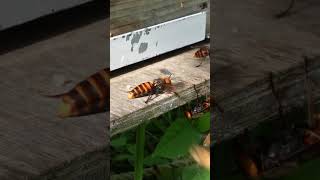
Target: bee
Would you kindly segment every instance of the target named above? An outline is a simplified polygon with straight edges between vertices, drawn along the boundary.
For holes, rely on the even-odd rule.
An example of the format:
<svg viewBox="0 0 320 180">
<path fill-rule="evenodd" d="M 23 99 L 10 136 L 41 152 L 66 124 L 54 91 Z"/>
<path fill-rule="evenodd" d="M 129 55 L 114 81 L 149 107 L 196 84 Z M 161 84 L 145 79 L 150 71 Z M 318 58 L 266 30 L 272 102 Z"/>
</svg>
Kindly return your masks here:
<svg viewBox="0 0 320 180">
<path fill-rule="evenodd" d="M 146 105 L 151 99 L 154 94 L 156 97 L 160 94 L 164 93 L 166 91 L 172 86 L 171 77 L 172 74 L 168 71 L 164 69 L 162 69 L 161 72 L 168 74 L 168 73 L 171 74 L 167 77 L 158 78 L 153 80 L 154 81 L 146 82 L 142 83 L 137 86 L 130 91 L 129 91 L 128 95 L 128 99 L 132 99 L 141 97 L 148 96 L 147 100 L 145 101 Z"/>
<path fill-rule="evenodd" d="M 201 102 L 199 101 L 198 92 L 194 84 L 194 88 L 196 92 L 197 96 L 197 102 L 196 104 L 192 109 L 185 112 L 185 115 L 187 119 L 192 119 L 197 118 L 205 112 L 211 111 L 210 110 L 210 97 L 208 97 L 205 101 Z"/>
<path fill-rule="evenodd" d="M 202 59 L 199 65 L 195 66 L 197 67 L 200 67 L 205 59 L 208 57 L 210 57 L 210 52 L 209 47 L 205 46 L 203 47 L 202 47 L 195 52 L 194 54 L 194 58 L 201 59 Z"/>
<path fill-rule="evenodd" d="M 62 98 L 62 103 L 59 108 L 58 116 L 64 118 L 69 117 L 80 116 L 104 112 L 109 111 L 109 107 L 107 106 L 109 103 L 109 90 L 110 68 L 105 68 L 88 77 L 87 79 L 80 82 L 73 88 L 68 92 L 56 95 L 46 95 L 47 97 L 58 98 Z"/>
</svg>

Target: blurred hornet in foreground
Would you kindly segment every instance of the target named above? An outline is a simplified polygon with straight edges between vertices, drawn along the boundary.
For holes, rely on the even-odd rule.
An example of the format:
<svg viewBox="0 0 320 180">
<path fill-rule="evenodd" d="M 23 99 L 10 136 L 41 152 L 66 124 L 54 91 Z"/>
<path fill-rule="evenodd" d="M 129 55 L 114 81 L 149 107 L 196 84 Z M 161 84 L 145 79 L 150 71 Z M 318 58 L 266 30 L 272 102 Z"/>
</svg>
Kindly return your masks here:
<svg viewBox="0 0 320 180">
<path fill-rule="evenodd" d="M 68 117 L 80 116 L 92 114 L 105 112 L 109 110 L 108 104 L 109 102 L 109 88 L 110 70 L 109 68 L 105 68 L 87 78 L 87 79 L 77 84 L 74 88 L 69 91 L 65 93 L 56 95 L 48 96 L 49 97 L 57 98 L 61 98 L 63 102 L 62 103 L 59 108 L 58 115 L 63 118 Z"/>
<path fill-rule="evenodd" d="M 171 79 L 171 75 L 172 75 L 169 71 L 165 69 L 161 69 L 160 71 L 165 74 L 170 74 L 168 75 L 170 76 L 156 79 L 152 80 L 154 81 L 146 82 L 142 83 L 137 86 L 130 91 L 129 90 L 128 98 L 131 99 L 147 96 L 148 96 L 147 101 L 146 99 L 145 103 L 148 103 L 151 99 L 154 94 L 157 98 L 158 95 L 168 91 L 172 86 Z"/>
<path fill-rule="evenodd" d="M 210 52 L 209 47 L 205 46 L 203 47 L 202 47 L 194 53 L 194 58 L 201 59 L 202 59 L 199 65 L 195 66 L 197 67 L 201 66 L 203 62 L 206 58 L 210 56 Z"/>
<path fill-rule="evenodd" d="M 198 93 L 195 87 L 195 86 L 194 84 L 194 88 L 197 94 L 197 102 L 195 106 L 190 110 L 185 112 L 185 115 L 187 119 L 192 119 L 197 118 L 203 114 L 205 112 L 211 111 L 210 110 L 210 97 L 208 97 L 205 101 L 201 102 L 199 100 Z"/>
<path fill-rule="evenodd" d="M 210 147 L 211 142 L 210 141 L 210 133 L 208 133 L 205 137 L 203 142 L 203 146 L 208 147 Z"/>
<path fill-rule="evenodd" d="M 203 146 L 199 145 L 195 145 L 191 147 L 189 151 L 193 159 L 201 166 L 207 169 L 208 170 L 210 170 L 210 133 L 208 133 L 205 138 L 203 142 Z"/>
</svg>

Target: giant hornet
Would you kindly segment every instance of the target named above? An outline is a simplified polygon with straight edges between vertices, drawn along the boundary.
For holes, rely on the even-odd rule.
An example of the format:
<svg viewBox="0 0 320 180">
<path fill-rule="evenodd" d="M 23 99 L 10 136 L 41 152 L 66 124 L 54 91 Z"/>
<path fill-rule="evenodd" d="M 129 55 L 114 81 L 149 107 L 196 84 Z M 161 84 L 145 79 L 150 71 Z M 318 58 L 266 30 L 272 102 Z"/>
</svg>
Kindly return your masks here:
<svg viewBox="0 0 320 180">
<path fill-rule="evenodd" d="M 192 119 L 197 118 L 203 114 L 205 112 L 211 111 L 210 110 L 210 97 L 208 97 L 205 101 L 201 102 L 199 101 L 198 92 L 194 84 L 194 88 L 196 92 L 197 96 L 197 102 L 196 104 L 191 110 L 185 111 L 185 115 L 187 119 Z"/>
<path fill-rule="evenodd" d="M 209 149 L 203 146 L 197 145 L 195 145 L 191 147 L 189 151 L 191 156 L 192 156 L 195 161 L 201 166 L 209 170 L 210 170 L 210 153 Z"/>
<path fill-rule="evenodd" d="M 107 106 L 109 102 L 109 85 L 110 85 L 109 81 L 110 75 L 109 77 L 110 68 L 105 68 L 92 75 L 85 80 L 82 81 L 77 84 L 68 92 L 56 95 L 45 95 L 48 97 L 61 98 L 63 102 L 60 106 L 58 115 L 61 117 L 67 117 L 80 116 L 109 111 L 109 107 Z"/>
<path fill-rule="evenodd" d="M 200 64 L 195 67 L 200 67 L 205 59 L 208 57 L 210 57 L 210 51 L 208 46 L 203 46 L 194 53 L 194 58 L 201 59 L 201 60 Z"/>
<path fill-rule="evenodd" d="M 130 90 L 128 94 L 128 98 L 131 99 L 147 96 L 148 96 L 147 100 L 145 101 L 146 105 L 151 99 L 152 101 L 152 96 L 155 95 L 155 96 L 153 99 L 157 97 L 158 95 L 163 93 L 166 92 L 172 88 L 171 75 L 172 75 L 169 71 L 165 69 L 161 69 L 160 71 L 165 74 L 169 74 L 169 76 L 155 79 L 152 81 L 142 83 L 137 86 L 131 90 Z"/>
<path fill-rule="evenodd" d="M 202 145 L 194 145 L 189 149 L 190 154 L 197 163 L 201 166 L 208 169 L 209 171 L 210 167 L 210 133 L 208 133 L 205 137 L 203 141 Z"/>
</svg>

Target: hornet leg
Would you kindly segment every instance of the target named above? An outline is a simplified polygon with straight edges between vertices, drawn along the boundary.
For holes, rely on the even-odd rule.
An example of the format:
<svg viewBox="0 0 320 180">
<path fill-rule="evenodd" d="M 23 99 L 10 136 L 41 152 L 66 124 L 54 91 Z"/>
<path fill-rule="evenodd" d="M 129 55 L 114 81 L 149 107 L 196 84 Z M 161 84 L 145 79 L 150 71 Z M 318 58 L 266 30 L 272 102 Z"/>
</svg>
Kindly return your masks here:
<svg viewBox="0 0 320 180">
<path fill-rule="evenodd" d="M 152 94 L 150 94 L 145 102 L 146 104 L 151 100 Z"/>
<path fill-rule="evenodd" d="M 202 64 L 204 60 L 205 59 L 201 59 L 200 64 L 195 67 L 200 67 Z"/>
<path fill-rule="evenodd" d="M 149 95 L 147 100 L 145 102 L 146 104 L 150 101 L 158 97 L 159 95 L 159 93 L 156 93 L 154 98 L 152 98 L 152 95 L 154 94 Z"/>
</svg>

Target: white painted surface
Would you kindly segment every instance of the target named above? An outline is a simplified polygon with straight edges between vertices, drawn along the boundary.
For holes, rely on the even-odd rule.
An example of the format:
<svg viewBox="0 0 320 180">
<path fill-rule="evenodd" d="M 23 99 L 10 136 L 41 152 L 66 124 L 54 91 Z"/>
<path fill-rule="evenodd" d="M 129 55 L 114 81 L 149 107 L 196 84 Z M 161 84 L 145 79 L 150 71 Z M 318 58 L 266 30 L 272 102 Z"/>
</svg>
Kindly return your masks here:
<svg viewBox="0 0 320 180">
<path fill-rule="evenodd" d="M 146 28 L 123 34 L 110 38 L 110 67 L 111 71 L 126 66 L 145 60 L 170 51 L 201 41 L 205 39 L 206 27 L 206 12 L 202 12 L 177 19 L 166 22 Z"/>
<path fill-rule="evenodd" d="M 61 10 L 70 8 L 82 4 L 86 2 L 93 1 L 91 0 L 0 0 L 0 31 L 10 27 L 24 23 L 37 18 L 41 17 L 45 15 L 51 14 Z"/>
</svg>

